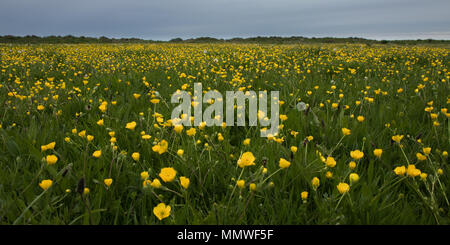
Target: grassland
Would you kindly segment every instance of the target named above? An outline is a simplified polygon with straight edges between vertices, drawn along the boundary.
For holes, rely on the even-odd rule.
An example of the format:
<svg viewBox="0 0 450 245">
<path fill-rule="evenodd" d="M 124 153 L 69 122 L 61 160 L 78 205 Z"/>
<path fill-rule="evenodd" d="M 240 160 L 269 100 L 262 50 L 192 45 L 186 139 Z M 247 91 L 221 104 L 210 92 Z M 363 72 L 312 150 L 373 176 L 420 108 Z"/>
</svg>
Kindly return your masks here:
<svg viewBox="0 0 450 245">
<path fill-rule="evenodd" d="M 96 44 L 20 45 L 2 44 L 0 52 L 0 224 L 450 224 L 448 154 L 450 143 L 450 93 L 449 51 L 447 47 L 342 44 L 308 45 L 204 44 Z M 175 104 L 170 104 L 170 97 L 177 89 L 193 92 L 193 82 L 202 82 L 204 90 L 233 91 L 280 91 L 280 134 L 267 138 L 260 137 L 261 127 L 194 127 L 174 128 L 169 119 Z M 299 102 L 307 104 L 304 110 L 296 109 Z M 239 167 L 244 160 L 249 166 Z"/>
</svg>

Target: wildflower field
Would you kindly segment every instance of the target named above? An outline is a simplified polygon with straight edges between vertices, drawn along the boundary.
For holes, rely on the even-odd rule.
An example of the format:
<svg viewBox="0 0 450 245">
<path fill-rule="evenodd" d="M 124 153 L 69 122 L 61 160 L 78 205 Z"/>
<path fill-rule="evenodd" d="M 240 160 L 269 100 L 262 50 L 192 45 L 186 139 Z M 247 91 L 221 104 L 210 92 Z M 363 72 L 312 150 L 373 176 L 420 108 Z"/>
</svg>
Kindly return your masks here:
<svg viewBox="0 0 450 245">
<path fill-rule="evenodd" d="M 450 185 L 448 153 L 450 145 L 450 90 L 449 47 L 340 44 L 308 45 L 205 44 L 132 44 L 14 45 L 2 44 L 0 52 L 0 224 L 450 224 Z M 190 127 L 174 126 L 170 118 L 174 105 L 170 96 L 178 90 L 193 93 L 194 83 L 201 83 L 204 91 L 279 91 L 279 134 L 260 138 L 261 126 L 230 126 L 225 124 L 209 127 L 203 125 Z M 214 102 L 205 101 L 203 108 Z"/>
</svg>

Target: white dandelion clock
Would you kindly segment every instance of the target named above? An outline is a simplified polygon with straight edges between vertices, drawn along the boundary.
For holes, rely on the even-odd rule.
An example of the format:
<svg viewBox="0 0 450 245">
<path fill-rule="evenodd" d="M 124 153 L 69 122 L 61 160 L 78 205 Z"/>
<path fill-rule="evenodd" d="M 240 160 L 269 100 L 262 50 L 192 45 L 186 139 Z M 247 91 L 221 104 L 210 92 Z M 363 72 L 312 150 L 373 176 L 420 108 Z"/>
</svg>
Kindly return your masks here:
<svg viewBox="0 0 450 245">
<path fill-rule="evenodd" d="M 307 109 L 307 104 L 303 102 L 299 102 L 298 104 L 297 102 L 296 109 L 299 111 L 303 111 Z"/>
</svg>

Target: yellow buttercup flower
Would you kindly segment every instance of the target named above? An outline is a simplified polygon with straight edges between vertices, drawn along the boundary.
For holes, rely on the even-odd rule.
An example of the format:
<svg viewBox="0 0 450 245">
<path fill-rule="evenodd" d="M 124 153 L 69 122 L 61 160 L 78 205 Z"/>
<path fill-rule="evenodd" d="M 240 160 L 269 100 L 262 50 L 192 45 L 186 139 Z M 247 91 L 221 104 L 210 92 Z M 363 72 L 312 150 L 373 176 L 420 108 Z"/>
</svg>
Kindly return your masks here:
<svg viewBox="0 0 450 245">
<path fill-rule="evenodd" d="M 332 168 L 336 166 L 336 162 L 334 158 L 330 156 L 329 155 L 326 159 L 326 166 Z"/>
<path fill-rule="evenodd" d="M 245 180 L 238 180 L 236 183 L 237 186 L 242 189 L 243 187 L 244 189 L 245 184 Z"/>
<path fill-rule="evenodd" d="M 243 145 L 247 146 L 250 145 L 250 139 L 248 138 L 243 141 Z"/>
<path fill-rule="evenodd" d="M 154 207 L 153 212 L 156 217 L 161 221 L 161 220 L 170 216 L 171 208 L 169 205 L 165 205 L 164 203 L 161 203 Z"/>
<path fill-rule="evenodd" d="M 173 181 L 177 173 L 175 169 L 171 167 L 165 167 L 167 168 L 162 168 L 159 174 L 160 178 L 165 182 L 169 182 Z"/>
<path fill-rule="evenodd" d="M 346 128 L 342 128 L 342 131 L 343 135 L 347 135 L 346 136 L 351 134 L 351 130 Z"/>
<path fill-rule="evenodd" d="M 355 173 L 351 173 L 349 176 L 350 183 L 354 183 L 358 181 L 359 179 L 359 175 Z"/>
<path fill-rule="evenodd" d="M 153 146 L 152 149 L 155 153 L 156 152 L 161 155 L 162 154 L 166 152 L 168 147 L 168 142 L 165 140 L 163 140 L 158 143 L 158 144 Z"/>
<path fill-rule="evenodd" d="M 249 186 L 250 191 L 255 191 L 257 187 L 255 183 L 251 183 Z"/>
<path fill-rule="evenodd" d="M 184 150 L 183 149 L 179 149 L 177 152 L 177 155 L 181 157 L 183 156 L 184 152 Z"/>
<path fill-rule="evenodd" d="M 96 150 L 98 151 L 94 151 L 94 153 L 92 155 L 93 157 L 98 158 L 102 155 L 102 151 L 100 150 Z"/>
<path fill-rule="evenodd" d="M 137 124 L 135 121 L 133 121 L 131 122 L 126 124 L 126 129 L 134 130 Z"/>
<path fill-rule="evenodd" d="M 104 180 L 104 184 L 108 187 L 110 187 L 111 183 L 112 185 L 113 179 L 109 178 L 105 179 Z"/>
<path fill-rule="evenodd" d="M 406 167 L 404 166 L 399 166 L 401 167 L 396 167 L 394 170 L 395 174 L 401 176 L 403 176 L 406 172 Z"/>
<path fill-rule="evenodd" d="M 174 126 L 174 131 L 177 133 L 181 133 L 182 132 L 184 128 L 183 125 L 179 124 Z"/>
<path fill-rule="evenodd" d="M 380 158 L 382 154 L 383 150 L 381 149 L 375 149 L 373 152 L 376 157 Z"/>
<path fill-rule="evenodd" d="M 42 180 L 39 184 L 40 187 L 44 190 L 46 190 L 52 186 L 53 181 L 49 179 L 45 180 Z"/>
<path fill-rule="evenodd" d="M 311 182 L 314 189 L 316 189 L 320 186 L 320 182 L 319 178 L 315 177 L 314 177 Z"/>
<path fill-rule="evenodd" d="M 252 153 L 253 152 L 244 152 L 241 157 L 238 161 L 237 163 L 239 167 L 243 168 L 247 166 L 250 166 L 255 165 L 254 160 L 255 162 L 255 158 Z"/>
<path fill-rule="evenodd" d="M 406 170 L 406 172 L 407 176 L 411 177 L 415 177 L 420 175 L 421 173 L 421 171 L 415 167 L 415 165 L 410 164 Z"/>
<path fill-rule="evenodd" d="M 138 161 L 139 161 L 140 157 L 140 153 L 138 152 L 133 152 L 131 156 L 133 160 Z"/>
<path fill-rule="evenodd" d="M 101 119 L 97 121 L 97 125 L 102 126 L 104 126 L 104 119 Z"/>
<path fill-rule="evenodd" d="M 392 136 L 392 140 L 398 143 L 400 143 L 400 142 L 403 138 L 405 136 L 401 135 L 394 135 L 396 136 Z"/>
<path fill-rule="evenodd" d="M 86 137 L 89 142 L 93 140 L 94 138 L 95 137 L 91 135 L 87 135 L 87 137 Z"/>
<path fill-rule="evenodd" d="M 419 161 L 423 161 L 427 159 L 427 157 L 420 153 L 417 153 L 416 156 Z"/>
<path fill-rule="evenodd" d="M 301 191 L 301 198 L 303 201 L 307 200 L 308 196 L 308 192 L 307 191 L 303 191 L 302 193 Z"/>
<path fill-rule="evenodd" d="M 356 168 L 356 162 L 352 161 L 350 162 L 349 163 L 349 168 L 352 170 Z"/>
<path fill-rule="evenodd" d="M 150 185 L 154 188 L 160 188 L 162 185 L 160 181 L 158 181 L 160 180 L 155 178 L 151 183 Z"/>
<path fill-rule="evenodd" d="M 188 188 L 190 183 L 190 179 L 183 176 L 179 178 L 181 186 L 185 189 L 187 189 Z"/>
<path fill-rule="evenodd" d="M 364 153 L 358 150 L 354 150 L 356 151 L 352 151 L 351 150 L 350 155 L 353 159 L 358 160 L 362 158 L 363 158 L 364 154 Z"/>
<path fill-rule="evenodd" d="M 431 152 L 431 147 L 425 147 L 424 146 L 423 151 L 425 155 L 429 155 Z"/>
<path fill-rule="evenodd" d="M 340 194 L 344 194 L 348 192 L 350 188 L 350 186 L 346 183 L 339 183 L 337 186 L 337 188 Z"/>
<path fill-rule="evenodd" d="M 188 130 L 186 130 L 186 134 L 189 136 L 194 136 L 196 133 L 196 129 L 195 128 L 191 128 Z"/>
<path fill-rule="evenodd" d="M 46 157 L 46 161 L 48 165 L 52 165 L 56 163 L 58 161 L 58 157 L 54 155 L 49 155 L 47 156 Z"/>
<path fill-rule="evenodd" d="M 296 153 L 298 149 L 296 146 L 291 146 L 290 149 L 293 153 Z"/>
<path fill-rule="evenodd" d="M 291 163 L 285 159 L 284 158 L 280 158 L 279 164 L 280 168 L 287 168 L 289 167 Z"/>
</svg>

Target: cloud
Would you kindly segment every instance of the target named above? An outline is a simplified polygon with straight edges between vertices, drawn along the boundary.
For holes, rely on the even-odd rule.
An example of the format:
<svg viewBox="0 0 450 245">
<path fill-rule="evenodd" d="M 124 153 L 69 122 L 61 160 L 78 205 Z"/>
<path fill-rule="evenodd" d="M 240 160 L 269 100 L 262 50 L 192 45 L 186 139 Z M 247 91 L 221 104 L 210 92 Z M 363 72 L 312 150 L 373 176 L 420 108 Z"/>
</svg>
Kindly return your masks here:
<svg viewBox="0 0 450 245">
<path fill-rule="evenodd" d="M 0 11 L 0 35 L 37 35 L 41 36 L 58 35 L 125 37 L 135 37 L 164 40 L 176 37 L 188 38 L 203 36 L 211 36 L 221 38 L 260 36 L 337 36 L 388 37 L 398 36 L 404 39 L 413 38 L 438 37 L 450 40 L 450 18 L 447 12 L 450 7 L 450 0 L 434 0 L 430 2 L 418 0 L 302 0 L 280 0 L 276 1 L 260 0 L 160 0 L 145 1 L 131 0 L 126 1 L 112 0 L 84 0 L 72 1 L 50 0 L 2 0 Z"/>
</svg>

